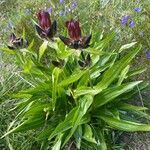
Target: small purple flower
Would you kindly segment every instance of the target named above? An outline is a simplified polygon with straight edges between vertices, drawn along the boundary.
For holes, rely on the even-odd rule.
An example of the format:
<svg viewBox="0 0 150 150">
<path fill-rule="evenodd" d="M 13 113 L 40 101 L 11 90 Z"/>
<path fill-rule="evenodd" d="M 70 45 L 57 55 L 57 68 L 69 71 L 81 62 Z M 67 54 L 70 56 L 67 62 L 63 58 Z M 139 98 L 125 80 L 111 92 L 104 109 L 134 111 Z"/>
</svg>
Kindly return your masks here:
<svg viewBox="0 0 150 150">
<path fill-rule="evenodd" d="M 139 13 L 140 12 L 142 11 L 142 8 L 136 7 L 138 8 L 134 8 L 134 11 Z"/>
<path fill-rule="evenodd" d="M 146 54 L 146 56 L 149 60 L 150 58 L 150 52 L 149 50 Z"/>
<path fill-rule="evenodd" d="M 51 14 L 52 14 L 53 10 L 53 8 L 51 7 L 46 10 Z"/>
<path fill-rule="evenodd" d="M 121 18 L 121 23 L 122 25 L 126 25 L 128 22 L 130 18 L 130 16 L 128 15 L 126 15 Z"/>
<path fill-rule="evenodd" d="M 132 21 L 130 21 L 129 26 L 130 28 L 134 28 L 135 27 L 135 23 L 132 19 Z"/>
<path fill-rule="evenodd" d="M 64 0 L 61 0 L 59 1 L 61 5 L 62 4 L 64 3 Z"/>
<path fill-rule="evenodd" d="M 70 7 L 72 8 L 70 9 L 75 9 L 77 6 L 77 2 L 75 0 L 74 2 L 72 2 Z"/>
<path fill-rule="evenodd" d="M 64 16 L 64 11 L 62 9 L 59 13 L 60 16 Z"/>
</svg>

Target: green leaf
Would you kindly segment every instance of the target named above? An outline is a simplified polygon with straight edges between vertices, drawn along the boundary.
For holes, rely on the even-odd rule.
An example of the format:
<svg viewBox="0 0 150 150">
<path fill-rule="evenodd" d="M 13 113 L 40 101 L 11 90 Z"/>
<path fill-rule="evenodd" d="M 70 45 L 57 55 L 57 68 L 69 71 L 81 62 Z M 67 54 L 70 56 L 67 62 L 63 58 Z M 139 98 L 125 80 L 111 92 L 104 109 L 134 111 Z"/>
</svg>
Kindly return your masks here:
<svg viewBox="0 0 150 150">
<path fill-rule="evenodd" d="M 118 76 L 119 78 L 119 75 L 121 72 L 131 61 L 139 51 L 142 48 L 137 47 L 139 48 L 137 48 L 132 51 L 131 51 L 125 56 L 120 60 L 117 62 L 110 68 L 105 72 L 101 81 L 101 82 L 96 85 L 96 87 L 99 91 L 100 92 L 104 89 L 106 89 Z"/>
<path fill-rule="evenodd" d="M 39 62 L 44 53 L 47 48 L 48 42 L 46 39 L 40 47 L 39 50 Z"/>
<path fill-rule="evenodd" d="M 64 134 L 60 134 L 60 136 L 59 134 L 57 138 L 58 140 L 57 141 L 52 148 L 52 150 L 60 150 L 61 146 L 61 142 L 63 135 Z"/>
<path fill-rule="evenodd" d="M 122 48 L 119 49 L 119 53 L 121 53 L 123 50 L 128 49 L 132 47 L 136 44 L 138 43 L 136 42 L 131 42 L 133 43 L 126 44 L 120 47 Z"/>
<path fill-rule="evenodd" d="M 148 69 L 144 68 L 140 68 L 129 72 L 127 75 L 129 77 L 131 77 L 142 73 L 146 71 Z"/>
<path fill-rule="evenodd" d="M 2 138 L 3 138 L 8 135 L 12 133 L 21 132 L 37 128 L 42 127 L 40 126 L 44 125 L 45 119 L 43 115 L 38 116 L 32 117 L 31 118 L 26 121 L 25 121 L 21 124 L 11 130 L 10 130 L 1 137 Z"/>
<path fill-rule="evenodd" d="M 121 85 L 121 84 L 126 77 L 127 74 L 129 70 L 130 66 L 128 65 L 127 67 L 123 69 L 119 77 L 119 79 L 117 85 Z"/>
<path fill-rule="evenodd" d="M 50 140 L 57 135 L 71 128 L 72 126 L 72 119 L 75 113 L 78 108 L 76 106 L 75 108 L 71 110 L 67 116 L 64 121 L 58 124 L 55 129 L 51 134 L 49 137 L 49 141 Z"/>
<path fill-rule="evenodd" d="M 91 127 L 89 126 L 91 125 L 85 124 L 84 127 L 84 131 L 83 138 L 89 142 L 91 142 L 97 144 L 97 143 L 94 137 L 93 136 L 93 132 Z"/>
<path fill-rule="evenodd" d="M 56 67 L 56 69 L 55 67 L 52 73 L 52 106 L 54 111 L 55 109 L 55 105 L 57 98 L 57 93 L 58 87 L 57 89 L 58 85 L 57 87 L 58 81 L 58 79 L 60 74 L 62 70 L 61 69 Z"/>
<path fill-rule="evenodd" d="M 75 139 L 77 148 L 80 149 L 81 147 L 82 133 L 82 126 L 80 124 L 74 134 Z"/>
<path fill-rule="evenodd" d="M 68 130 L 68 129 L 72 128 L 68 136 L 66 137 L 64 142 L 63 145 L 68 141 L 77 128 L 80 124 L 87 123 L 89 120 L 89 116 L 87 116 L 85 115 L 88 109 L 92 103 L 93 99 L 90 95 L 84 97 L 80 100 L 80 104 L 79 107 L 74 107 L 76 108 L 72 109 L 63 122 L 60 123 L 51 134 L 49 138 L 49 140 L 50 140 L 57 135 Z"/>
<path fill-rule="evenodd" d="M 23 67 L 24 67 L 24 73 L 30 73 L 31 67 L 32 69 L 33 62 L 29 59 L 30 60 L 26 60 L 26 61 Z"/>
<path fill-rule="evenodd" d="M 9 54 L 13 54 L 13 56 L 16 52 L 13 50 L 8 49 L 10 48 L 0 48 L 0 50 L 5 52 Z"/>
<path fill-rule="evenodd" d="M 148 110 L 148 108 L 146 107 L 139 106 L 135 106 L 130 104 L 124 103 L 120 102 L 122 103 L 117 104 L 118 109 L 129 110 L 139 111 Z"/>
<path fill-rule="evenodd" d="M 102 116 L 97 116 L 106 122 L 109 126 L 119 130 L 130 132 L 143 131 L 150 131 L 150 125 L 138 123 L 124 120 L 119 120 L 115 118 L 102 114 L 100 115 Z"/>
<path fill-rule="evenodd" d="M 119 110 L 127 110 L 134 114 L 135 114 L 140 117 L 150 120 L 150 115 L 146 114 L 148 113 L 142 112 L 148 110 L 148 108 L 147 107 L 135 106 L 130 104 L 124 103 L 119 102 L 121 103 L 117 104 L 118 105 L 114 107 L 118 107 Z"/>
<path fill-rule="evenodd" d="M 83 116 L 86 114 L 93 101 L 93 97 L 91 95 L 88 95 L 84 96 L 84 97 L 80 99 L 79 104 L 79 106 L 74 115 L 72 119 L 72 128 L 70 132 L 67 137 L 66 137 L 64 142 L 63 145 L 64 146 L 72 136 L 76 130 L 79 125 L 81 124 Z"/>
<path fill-rule="evenodd" d="M 97 142 L 97 150 L 107 150 L 107 146 L 105 140 L 104 133 L 103 129 L 97 127 L 93 127 L 94 134 Z"/>
<path fill-rule="evenodd" d="M 98 90 L 93 87 L 94 88 L 83 86 L 82 86 L 80 87 L 75 90 L 74 90 L 73 94 L 74 92 L 74 97 L 76 97 L 76 98 L 82 95 L 88 95 L 86 94 L 95 95 L 100 91 Z"/>
<path fill-rule="evenodd" d="M 109 46 L 109 42 L 114 38 L 115 34 L 116 33 L 111 33 L 107 35 L 106 38 L 105 38 L 101 41 L 99 42 L 97 48 L 96 46 L 96 50 L 102 50 L 108 46 Z"/>
<path fill-rule="evenodd" d="M 137 81 L 135 82 L 134 82 L 123 84 L 122 85 L 109 88 L 107 88 L 107 89 L 103 91 L 95 97 L 94 102 L 94 104 L 93 102 L 95 108 L 99 107 L 113 100 L 117 97 L 124 93 L 129 91 L 130 90 L 131 90 L 137 85 L 143 81 Z"/>
<path fill-rule="evenodd" d="M 58 86 L 67 86 L 72 83 L 75 82 L 80 79 L 83 75 L 84 74 L 86 73 L 86 69 L 85 71 L 80 70 L 76 70 L 73 74 L 68 77 L 58 84 Z"/>
</svg>

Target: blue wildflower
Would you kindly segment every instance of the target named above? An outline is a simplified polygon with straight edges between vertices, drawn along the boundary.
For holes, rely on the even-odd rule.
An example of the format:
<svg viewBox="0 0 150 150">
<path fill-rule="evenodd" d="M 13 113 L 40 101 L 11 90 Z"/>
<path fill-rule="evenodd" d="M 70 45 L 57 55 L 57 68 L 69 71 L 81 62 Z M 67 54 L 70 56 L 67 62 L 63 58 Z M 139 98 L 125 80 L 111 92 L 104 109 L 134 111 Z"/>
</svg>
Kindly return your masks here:
<svg viewBox="0 0 150 150">
<path fill-rule="evenodd" d="M 134 28 L 135 27 L 135 23 L 132 19 L 132 22 L 131 20 L 129 24 L 130 28 Z"/>
<path fill-rule="evenodd" d="M 138 8 L 134 8 L 134 11 L 139 13 L 140 12 L 142 11 L 142 8 L 136 7 Z"/>
<path fill-rule="evenodd" d="M 59 13 L 60 16 L 64 16 L 64 11 L 62 9 Z"/>
<path fill-rule="evenodd" d="M 150 59 L 150 51 L 146 53 L 146 57 L 149 59 Z"/>
<path fill-rule="evenodd" d="M 77 6 L 77 2 L 75 0 L 74 2 L 72 2 L 70 7 L 72 8 L 70 9 L 75 9 Z"/>
<path fill-rule="evenodd" d="M 61 5 L 62 4 L 64 3 L 64 0 L 61 0 L 59 1 Z"/>
<path fill-rule="evenodd" d="M 130 16 L 128 15 L 126 15 L 121 18 L 121 23 L 122 25 L 126 25 L 127 24 L 129 19 L 130 19 Z"/>
<path fill-rule="evenodd" d="M 52 14 L 53 10 L 53 8 L 51 7 L 46 10 L 51 14 Z"/>
</svg>

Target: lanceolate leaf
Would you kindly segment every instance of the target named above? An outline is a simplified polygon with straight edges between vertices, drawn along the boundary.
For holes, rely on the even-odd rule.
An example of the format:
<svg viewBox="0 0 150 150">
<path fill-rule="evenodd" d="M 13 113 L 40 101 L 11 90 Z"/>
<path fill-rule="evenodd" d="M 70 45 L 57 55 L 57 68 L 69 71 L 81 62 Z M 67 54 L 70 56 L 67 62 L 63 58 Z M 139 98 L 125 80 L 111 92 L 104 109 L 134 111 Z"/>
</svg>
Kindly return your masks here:
<svg viewBox="0 0 150 150">
<path fill-rule="evenodd" d="M 114 128 L 117 129 L 130 132 L 141 131 L 150 131 L 150 125 L 138 123 L 128 121 L 124 120 L 119 120 L 115 118 L 105 115 L 102 115 L 98 117 L 100 118 L 106 122 L 109 126 Z"/>
<path fill-rule="evenodd" d="M 117 78 L 119 78 L 119 76 L 122 70 L 126 67 L 127 67 L 131 60 L 133 59 L 140 49 L 141 48 L 138 48 L 133 50 L 125 56 L 120 60 L 118 62 L 114 63 L 114 65 L 107 70 L 104 74 L 101 81 L 95 86 L 94 85 L 91 89 L 91 87 L 80 87 L 74 91 L 76 97 L 87 94 L 96 95 L 101 92 L 101 91 L 105 89 Z"/>
<path fill-rule="evenodd" d="M 39 50 L 39 60 L 40 60 L 44 53 L 47 48 L 48 43 L 49 42 L 45 40 L 41 46 Z"/>
<path fill-rule="evenodd" d="M 135 49 L 130 52 L 119 61 L 117 62 L 110 68 L 105 72 L 101 81 L 101 82 L 96 85 L 96 88 L 100 90 L 98 91 L 102 91 L 102 90 L 107 88 L 119 75 L 121 72 L 130 62 L 135 56 L 138 52 L 139 52 L 140 48 L 137 48 Z"/>
<path fill-rule="evenodd" d="M 136 44 L 137 44 L 137 42 L 134 42 L 121 46 L 120 50 L 119 48 L 119 53 L 126 49 L 128 49 L 132 47 Z"/>
<path fill-rule="evenodd" d="M 91 125 L 85 124 L 84 127 L 84 131 L 83 138 L 89 142 L 91 142 L 97 144 L 97 143 L 94 137 L 92 129 L 90 126 Z"/>
<path fill-rule="evenodd" d="M 86 71 L 79 70 L 81 71 L 77 71 L 69 77 L 65 79 L 61 82 L 57 85 L 59 86 L 66 86 L 80 79 L 85 72 L 86 74 Z"/>
<path fill-rule="evenodd" d="M 109 88 L 103 91 L 95 97 L 94 102 L 93 104 L 95 108 L 99 107 L 113 100 L 120 95 L 128 91 L 133 89 L 134 87 L 140 83 L 142 82 L 140 81 L 135 81 L 137 82 L 133 82 L 125 84 L 118 86 L 114 86 L 116 87 Z"/>
<path fill-rule="evenodd" d="M 37 117 L 32 117 L 26 121 L 25 121 L 21 124 L 9 131 L 4 135 L 0 138 L 2 138 L 12 133 L 25 131 L 33 129 L 38 128 L 44 124 L 45 120 L 43 116 L 35 116 Z"/>
<path fill-rule="evenodd" d="M 57 98 L 57 92 L 58 88 L 57 90 L 58 79 L 61 72 L 61 69 L 60 69 L 56 67 L 57 68 L 54 68 L 52 75 L 52 106 L 54 111 L 55 109 L 55 105 Z"/>
<path fill-rule="evenodd" d="M 119 79 L 117 85 L 121 85 L 121 84 L 126 77 L 127 74 L 129 70 L 130 66 L 129 65 L 125 68 L 124 68 L 119 77 Z"/>
<path fill-rule="evenodd" d="M 126 110 L 139 111 L 148 110 L 148 108 L 140 106 L 136 106 L 129 104 L 121 102 L 122 103 L 117 104 L 116 108 L 117 106 L 118 108 L 119 109 Z"/>
<path fill-rule="evenodd" d="M 68 130 L 69 129 L 73 127 L 73 118 L 75 114 L 78 109 L 78 107 L 75 107 L 75 108 L 70 111 L 70 112 L 66 117 L 64 121 L 57 125 L 54 131 L 50 134 L 49 139 L 50 140 L 57 135 L 63 132 Z M 82 118 L 81 122 L 80 123 L 80 124 L 85 123 L 89 121 L 89 116 L 85 116 L 85 118 Z"/>
<path fill-rule="evenodd" d="M 81 124 L 83 116 L 86 114 L 93 101 L 93 97 L 91 95 L 88 95 L 84 96 L 84 97 L 80 99 L 79 104 L 79 106 L 74 115 L 72 119 L 72 128 L 68 136 L 66 137 L 64 142 L 63 145 L 64 146 L 68 141 L 74 133 L 77 128 L 79 125 L 80 124 Z"/>
</svg>

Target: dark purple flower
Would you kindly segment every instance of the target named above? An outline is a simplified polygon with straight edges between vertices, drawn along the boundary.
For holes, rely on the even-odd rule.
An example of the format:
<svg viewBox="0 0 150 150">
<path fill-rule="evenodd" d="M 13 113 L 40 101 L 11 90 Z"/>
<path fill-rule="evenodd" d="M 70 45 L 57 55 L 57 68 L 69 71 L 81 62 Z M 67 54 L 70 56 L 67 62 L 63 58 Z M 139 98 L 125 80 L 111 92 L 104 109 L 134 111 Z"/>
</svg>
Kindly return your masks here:
<svg viewBox="0 0 150 150">
<path fill-rule="evenodd" d="M 135 10 L 134 11 L 139 13 L 140 11 L 141 13 L 142 9 L 138 7 L 133 9 Z"/>
<path fill-rule="evenodd" d="M 81 31 L 79 23 L 79 21 L 76 21 L 72 19 L 71 20 L 66 22 L 66 26 L 68 30 L 68 35 L 69 33 L 70 38 L 67 38 L 63 36 L 59 36 L 60 38 L 64 43 L 65 44 L 69 47 L 71 48 L 78 49 L 80 48 L 83 49 L 88 47 L 90 42 L 91 36 L 91 35 L 83 37 L 81 35 Z"/>
<path fill-rule="evenodd" d="M 52 14 L 53 10 L 53 8 L 51 7 L 46 10 L 51 14 Z"/>
<path fill-rule="evenodd" d="M 47 38 L 45 39 L 49 38 L 49 39 L 53 38 L 56 33 L 57 28 L 57 24 L 55 20 L 52 24 L 51 21 L 50 16 L 48 12 L 43 10 L 40 10 L 37 15 L 39 23 L 37 24 L 39 25 L 35 25 L 36 27 L 37 32 L 41 38 Z"/>
<path fill-rule="evenodd" d="M 122 25 L 126 25 L 128 22 L 130 18 L 130 16 L 128 15 L 126 15 L 121 18 L 121 23 Z"/>
<path fill-rule="evenodd" d="M 18 39 L 14 33 L 13 32 L 10 36 L 9 43 L 7 46 L 9 47 L 7 48 L 14 50 L 14 49 L 23 48 L 27 46 L 28 44 L 28 42 L 24 39 L 19 37 Z"/>
<path fill-rule="evenodd" d="M 146 56 L 149 60 L 150 58 L 150 52 L 149 50 L 146 54 Z"/>
<path fill-rule="evenodd" d="M 132 22 L 131 20 L 129 24 L 130 28 L 134 28 L 135 27 L 135 23 L 132 19 Z"/>
</svg>

